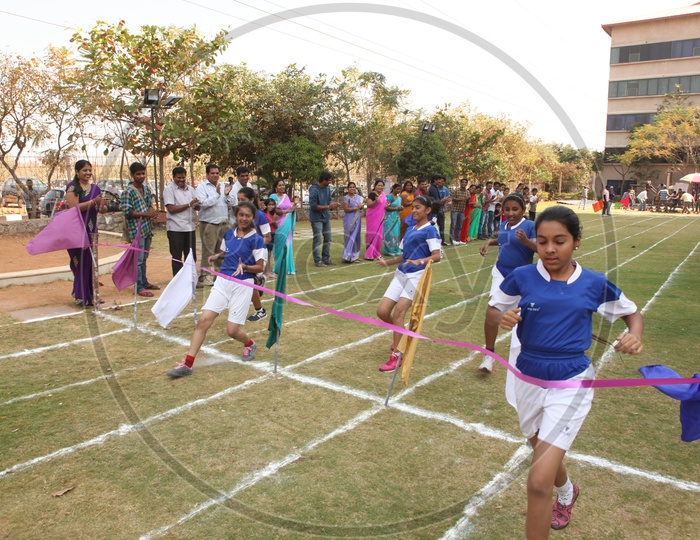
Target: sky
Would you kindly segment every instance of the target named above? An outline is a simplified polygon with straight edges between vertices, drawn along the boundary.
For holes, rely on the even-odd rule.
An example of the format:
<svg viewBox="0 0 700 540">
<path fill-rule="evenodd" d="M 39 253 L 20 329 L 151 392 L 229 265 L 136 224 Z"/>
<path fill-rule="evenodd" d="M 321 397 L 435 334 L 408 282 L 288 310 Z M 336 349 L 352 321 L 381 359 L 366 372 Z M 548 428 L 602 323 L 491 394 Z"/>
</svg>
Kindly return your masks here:
<svg viewBox="0 0 700 540">
<path fill-rule="evenodd" d="M 468 102 L 472 110 L 495 116 L 504 116 L 528 126 L 532 138 L 600 150 L 604 147 L 610 40 L 600 25 L 673 7 L 690 5 L 694 0 L 589 0 L 585 2 L 563 2 L 559 0 L 492 0 L 481 2 L 446 0 L 379 0 L 375 2 L 342 2 L 338 0 L 121 0 L 117 2 L 25 0 L 21 2 L 0 1 L 0 50 L 27 56 L 40 55 L 47 45 L 68 46 L 71 34 L 77 29 L 89 29 L 98 20 L 116 23 L 122 18 L 133 32 L 145 24 L 196 27 L 208 38 L 220 30 L 231 31 L 235 37 L 217 62 L 235 64 L 245 62 L 250 69 L 274 74 L 293 63 L 313 74 L 339 75 L 342 69 L 356 64 L 363 71 L 378 71 L 385 75 L 388 83 L 410 91 L 408 107 L 428 112 L 448 104 L 455 106 Z"/>
</svg>

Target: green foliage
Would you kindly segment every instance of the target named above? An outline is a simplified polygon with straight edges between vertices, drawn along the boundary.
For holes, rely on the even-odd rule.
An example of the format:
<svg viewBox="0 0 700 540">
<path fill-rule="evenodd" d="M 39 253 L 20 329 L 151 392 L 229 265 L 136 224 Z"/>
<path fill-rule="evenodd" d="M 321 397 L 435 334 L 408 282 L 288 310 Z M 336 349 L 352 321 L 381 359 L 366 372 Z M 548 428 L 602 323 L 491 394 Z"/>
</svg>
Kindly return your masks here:
<svg viewBox="0 0 700 540">
<path fill-rule="evenodd" d="M 322 148 L 304 137 L 294 137 L 287 142 L 274 144 L 266 153 L 264 161 L 260 165 L 260 174 L 267 180 L 270 186 L 275 178 L 283 178 L 295 181 L 313 183 L 324 169 L 324 157 Z"/>
<path fill-rule="evenodd" d="M 670 163 L 672 167 L 681 169 L 691 165 L 696 171 L 700 163 L 700 107 L 692 106 L 686 96 L 682 94 L 674 94 L 666 97 L 659 107 L 652 123 L 635 127 L 629 137 L 629 146 L 621 160 L 625 165 L 643 165 L 650 162 L 659 162 Z"/>
<path fill-rule="evenodd" d="M 449 178 L 453 173 L 448 153 L 439 137 L 431 133 L 425 134 L 421 133 L 407 140 L 396 160 L 396 172 L 401 179 L 410 178 L 428 177 L 433 174 L 442 174 Z"/>
</svg>

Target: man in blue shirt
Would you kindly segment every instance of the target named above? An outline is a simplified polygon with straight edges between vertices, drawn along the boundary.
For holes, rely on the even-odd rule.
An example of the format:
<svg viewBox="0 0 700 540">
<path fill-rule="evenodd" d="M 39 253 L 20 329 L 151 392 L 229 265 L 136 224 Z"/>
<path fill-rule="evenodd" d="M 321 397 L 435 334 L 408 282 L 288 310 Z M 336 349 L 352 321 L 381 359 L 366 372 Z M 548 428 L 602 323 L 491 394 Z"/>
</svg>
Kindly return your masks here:
<svg viewBox="0 0 700 540">
<path fill-rule="evenodd" d="M 329 210 L 334 210 L 339 206 L 339 202 L 331 202 L 331 194 L 329 185 L 333 178 L 333 174 L 327 171 L 323 171 L 320 176 L 318 182 L 310 187 L 309 192 L 309 217 L 313 233 L 313 240 L 312 249 L 315 267 L 324 267 L 335 264 L 330 258 L 331 233 L 330 216 Z M 320 248 L 322 239 L 323 242 L 322 253 Z"/>
<path fill-rule="evenodd" d="M 445 186 L 446 180 L 445 176 L 438 174 L 434 174 L 431 178 L 431 184 L 428 193 L 432 199 L 440 204 L 440 208 L 437 215 L 437 223 L 441 238 L 441 244 L 444 246 L 448 245 L 445 240 L 445 206 L 450 200 L 450 192 Z"/>
</svg>

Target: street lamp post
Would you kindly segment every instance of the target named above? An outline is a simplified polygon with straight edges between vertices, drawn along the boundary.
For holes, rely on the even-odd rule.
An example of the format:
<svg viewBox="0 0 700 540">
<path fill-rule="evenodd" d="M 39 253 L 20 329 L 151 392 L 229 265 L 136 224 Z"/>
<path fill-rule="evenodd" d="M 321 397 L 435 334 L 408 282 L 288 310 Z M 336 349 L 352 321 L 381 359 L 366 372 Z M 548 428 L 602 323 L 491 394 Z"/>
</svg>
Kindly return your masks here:
<svg viewBox="0 0 700 540">
<path fill-rule="evenodd" d="M 144 90 L 144 95 L 142 107 L 150 109 L 150 121 L 151 147 L 153 160 L 154 180 L 156 201 L 160 201 L 158 187 L 157 161 L 155 129 L 155 109 L 167 109 L 173 107 L 182 97 L 173 95 L 162 98 L 164 93 L 158 88 L 150 88 Z"/>
</svg>

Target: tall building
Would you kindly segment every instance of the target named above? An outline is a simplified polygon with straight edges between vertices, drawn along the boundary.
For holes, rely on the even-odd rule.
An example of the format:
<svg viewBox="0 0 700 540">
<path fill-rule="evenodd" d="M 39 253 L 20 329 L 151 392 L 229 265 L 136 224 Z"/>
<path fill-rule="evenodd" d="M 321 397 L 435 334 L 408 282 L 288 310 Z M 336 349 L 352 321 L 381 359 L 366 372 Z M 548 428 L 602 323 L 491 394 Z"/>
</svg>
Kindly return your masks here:
<svg viewBox="0 0 700 540">
<path fill-rule="evenodd" d="M 687 94 L 692 105 L 700 106 L 700 2 L 689 6 L 669 9 L 659 12 L 602 25 L 603 30 L 611 37 L 610 67 L 605 150 L 606 156 L 602 179 L 607 185 L 614 185 L 617 195 L 634 181 L 624 167 L 610 163 L 608 156 L 623 153 L 628 143 L 629 130 L 636 124 L 651 123 L 655 113 L 667 94 L 681 91 Z M 669 165 L 651 165 L 650 178 L 655 184 L 660 182 L 671 185 L 687 172 L 670 171 Z"/>
</svg>

